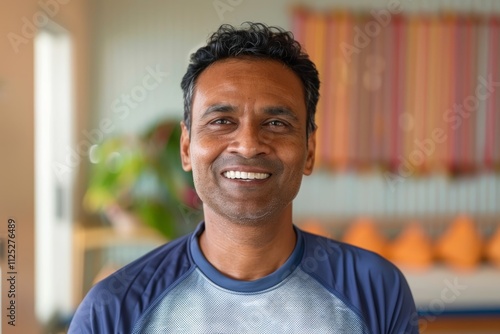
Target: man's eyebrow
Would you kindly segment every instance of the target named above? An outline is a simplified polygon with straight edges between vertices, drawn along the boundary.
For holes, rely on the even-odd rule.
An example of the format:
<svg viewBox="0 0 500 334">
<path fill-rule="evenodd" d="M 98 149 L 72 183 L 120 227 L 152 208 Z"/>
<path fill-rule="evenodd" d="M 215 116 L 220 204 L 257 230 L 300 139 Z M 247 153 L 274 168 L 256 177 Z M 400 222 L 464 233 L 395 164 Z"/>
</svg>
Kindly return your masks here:
<svg viewBox="0 0 500 334">
<path fill-rule="evenodd" d="M 229 104 L 216 104 L 209 106 L 203 113 L 201 117 L 202 118 L 207 116 L 212 113 L 216 112 L 220 112 L 225 113 L 232 112 L 236 111 L 236 107 Z"/>
<path fill-rule="evenodd" d="M 283 106 L 270 106 L 272 107 L 268 107 L 264 108 L 264 112 L 269 115 L 274 116 L 285 116 L 293 119 L 294 120 L 298 120 L 297 116 L 292 110 L 287 107 Z"/>
<path fill-rule="evenodd" d="M 263 109 L 263 110 L 266 115 L 273 116 L 284 116 L 290 118 L 294 120 L 298 120 L 297 116 L 290 108 L 283 106 L 270 106 Z M 238 107 L 228 104 L 215 104 L 208 107 L 204 112 L 201 117 L 202 118 L 206 117 L 212 113 L 231 113 L 236 111 Z"/>
</svg>

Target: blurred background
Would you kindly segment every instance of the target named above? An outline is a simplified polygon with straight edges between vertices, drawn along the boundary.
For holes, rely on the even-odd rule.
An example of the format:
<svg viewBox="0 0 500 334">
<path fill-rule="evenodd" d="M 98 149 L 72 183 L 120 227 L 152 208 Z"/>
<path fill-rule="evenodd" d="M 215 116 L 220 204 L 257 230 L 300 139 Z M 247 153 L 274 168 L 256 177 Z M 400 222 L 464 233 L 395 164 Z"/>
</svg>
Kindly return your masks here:
<svg viewBox="0 0 500 334">
<path fill-rule="evenodd" d="M 0 146 L 1 150 L 0 181 L 2 301 L 1 314 L 3 333 L 63 333 L 74 311 L 93 283 L 153 248 L 192 230 L 203 215 L 189 174 L 181 171 L 178 148 L 179 124 L 183 111 L 181 80 L 191 55 L 223 22 L 238 25 L 245 21 L 257 21 L 291 30 L 317 65 L 323 85 L 317 114 L 318 134 L 317 171 L 306 178 L 294 205 L 297 226 L 372 250 L 398 264 L 408 280 L 419 309 L 422 333 L 498 333 L 500 329 L 500 37 L 500 0 L 450 1 L 399 0 L 375 1 L 293 0 L 196 0 L 174 1 L 150 0 L 30 0 L 0 3 Z M 16 241 L 16 327 L 9 326 L 8 268 L 7 243 L 9 238 Z M 14 220 L 15 239 L 7 225 Z"/>
</svg>

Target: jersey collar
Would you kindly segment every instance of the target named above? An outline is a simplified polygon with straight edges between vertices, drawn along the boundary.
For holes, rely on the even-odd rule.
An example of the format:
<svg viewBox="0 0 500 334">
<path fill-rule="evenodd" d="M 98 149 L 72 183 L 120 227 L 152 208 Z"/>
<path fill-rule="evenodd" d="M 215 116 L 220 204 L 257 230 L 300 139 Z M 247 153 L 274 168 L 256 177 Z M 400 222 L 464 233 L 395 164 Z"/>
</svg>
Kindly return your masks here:
<svg viewBox="0 0 500 334">
<path fill-rule="evenodd" d="M 205 223 L 201 222 L 192 235 L 190 239 L 190 252 L 193 260 L 203 274 L 215 284 L 223 288 L 234 291 L 250 293 L 263 291 L 274 287 L 286 279 L 295 269 L 299 264 L 303 256 L 304 246 L 303 236 L 300 230 L 294 226 L 297 237 L 297 241 L 294 250 L 285 263 L 278 269 L 274 272 L 266 276 L 256 280 L 250 281 L 243 281 L 237 280 L 227 277 L 210 264 L 203 254 L 199 245 L 199 237 L 205 228 Z"/>
</svg>

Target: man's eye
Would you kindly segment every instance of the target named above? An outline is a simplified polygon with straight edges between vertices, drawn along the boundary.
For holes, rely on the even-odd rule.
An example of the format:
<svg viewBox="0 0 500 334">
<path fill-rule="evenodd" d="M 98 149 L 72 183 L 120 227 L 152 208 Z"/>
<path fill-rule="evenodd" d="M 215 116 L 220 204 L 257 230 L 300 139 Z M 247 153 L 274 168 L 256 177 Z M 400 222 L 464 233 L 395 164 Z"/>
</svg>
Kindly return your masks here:
<svg viewBox="0 0 500 334">
<path fill-rule="evenodd" d="M 272 126 L 282 127 L 280 126 L 285 126 L 285 123 L 281 121 L 277 120 L 274 120 L 267 123 Z"/>
<path fill-rule="evenodd" d="M 229 120 L 225 119 L 218 119 L 214 121 L 213 120 L 212 124 L 220 125 L 224 125 L 232 123 Z"/>
</svg>

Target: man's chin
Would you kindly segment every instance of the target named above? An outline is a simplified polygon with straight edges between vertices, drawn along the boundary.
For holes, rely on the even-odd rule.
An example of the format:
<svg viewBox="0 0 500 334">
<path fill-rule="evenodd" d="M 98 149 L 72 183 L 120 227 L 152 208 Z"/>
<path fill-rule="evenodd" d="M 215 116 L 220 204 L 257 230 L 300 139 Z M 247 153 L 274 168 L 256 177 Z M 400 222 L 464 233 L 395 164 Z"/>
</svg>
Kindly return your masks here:
<svg viewBox="0 0 500 334">
<path fill-rule="evenodd" d="M 285 208 L 277 205 L 273 206 L 267 205 L 264 209 L 261 205 L 259 208 L 251 209 L 246 206 L 244 207 L 234 206 L 229 209 L 227 207 L 221 208 L 218 213 L 232 223 L 247 226 L 260 226 L 277 220 L 279 212 L 283 212 Z"/>
</svg>

